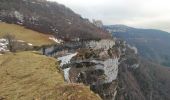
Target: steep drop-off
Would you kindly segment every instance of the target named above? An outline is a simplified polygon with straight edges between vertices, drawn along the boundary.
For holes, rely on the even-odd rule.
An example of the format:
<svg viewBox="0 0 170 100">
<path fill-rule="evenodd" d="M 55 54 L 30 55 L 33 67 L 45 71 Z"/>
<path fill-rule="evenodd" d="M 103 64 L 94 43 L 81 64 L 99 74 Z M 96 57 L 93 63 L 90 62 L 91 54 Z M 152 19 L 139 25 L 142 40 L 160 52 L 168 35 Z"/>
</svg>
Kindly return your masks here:
<svg viewBox="0 0 170 100">
<path fill-rule="evenodd" d="M 130 27 L 122 25 L 109 25 L 111 26 L 106 26 L 105 28 L 112 33 L 115 37 L 120 38 L 126 41 L 130 44 L 134 46 L 138 49 L 140 56 L 145 58 L 151 61 L 155 62 L 164 66 L 170 66 L 170 52 L 169 54 L 170 46 L 170 34 L 167 32 L 159 30 L 153 29 L 143 29 Z"/>
</svg>

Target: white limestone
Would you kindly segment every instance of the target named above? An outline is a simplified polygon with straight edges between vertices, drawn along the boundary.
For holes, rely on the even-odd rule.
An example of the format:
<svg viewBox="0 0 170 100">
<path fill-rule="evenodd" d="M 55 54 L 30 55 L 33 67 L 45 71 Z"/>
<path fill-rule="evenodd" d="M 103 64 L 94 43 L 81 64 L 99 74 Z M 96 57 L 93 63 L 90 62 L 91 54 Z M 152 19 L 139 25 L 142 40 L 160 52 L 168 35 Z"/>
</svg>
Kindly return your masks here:
<svg viewBox="0 0 170 100">
<path fill-rule="evenodd" d="M 97 65 L 96 64 L 95 69 L 100 69 L 104 70 L 105 76 L 106 76 L 105 79 L 105 83 L 109 83 L 112 82 L 112 81 L 117 79 L 118 71 L 118 64 L 119 66 L 118 58 L 113 58 L 115 59 L 109 59 L 102 61 L 93 60 L 92 62 L 96 63 Z"/>
<path fill-rule="evenodd" d="M 104 62 L 104 66 L 105 74 L 107 77 L 106 76 L 106 81 L 107 83 L 111 82 L 116 79 L 117 79 L 118 71 L 118 63 L 119 65 L 118 60 L 117 58 L 115 59 L 109 59 L 105 61 Z"/>
<path fill-rule="evenodd" d="M 115 41 L 114 40 L 104 39 L 103 40 L 97 41 L 91 41 L 86 44 L 87 47 L 90 47 L 96 49 L 101 49 L 108 50 L 108 49 L 113 47 L 115 45 Z"/>
<path fill-rule="evenodd" d="M 62 40 L 60 39 L 58 39 L 54 37 L 49 37 L 50 40 L 52 40 L 57 43 L 62 43 Z"/>
</svg>

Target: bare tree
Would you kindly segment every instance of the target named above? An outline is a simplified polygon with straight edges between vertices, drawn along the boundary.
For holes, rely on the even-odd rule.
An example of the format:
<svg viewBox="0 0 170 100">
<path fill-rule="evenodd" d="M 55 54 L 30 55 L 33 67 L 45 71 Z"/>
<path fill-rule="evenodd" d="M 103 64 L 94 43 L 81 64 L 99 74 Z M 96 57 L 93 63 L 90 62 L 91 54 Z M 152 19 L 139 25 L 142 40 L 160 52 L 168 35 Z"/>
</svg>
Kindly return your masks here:
<svg viewBox="0 0 170 100">
<path fill-rule="evenodd" d="M 12 52 L 15 52 L 16 51 L 15 47 L 16 45 L 16 41 L 15 36 L 9 33 L 6 33 L 4 36 L 4 40 L 5 38 L 8 42 L 8 46 L 7 44 L 8 49 Z"/>
</svg>

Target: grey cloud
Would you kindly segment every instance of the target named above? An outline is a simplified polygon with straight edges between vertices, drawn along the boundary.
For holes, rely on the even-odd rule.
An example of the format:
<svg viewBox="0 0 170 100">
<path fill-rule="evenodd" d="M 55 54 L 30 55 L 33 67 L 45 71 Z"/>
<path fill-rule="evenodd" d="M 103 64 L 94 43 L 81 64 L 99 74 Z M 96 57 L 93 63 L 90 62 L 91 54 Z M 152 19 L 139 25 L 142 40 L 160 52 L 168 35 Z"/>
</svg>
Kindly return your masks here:
<svg viewBox="0 0 170 100">
<path fill-rule="evenodd" d="M 64 2 L 61 0 L 54 0 L 63 3 L 77 13 L 81 15 L 85 18 L 89 18 L 90 20 L 95 19 L 99 19 L 103 21 L 105 25 L 106 24 L 124 24 L 132 26 L 148 28 L 155 28 L 164 30 L 170 32 L 170 17 L 169 10 L 170 12 L 170 7 L 166 8 L 162 3 L 162 7 L 159 8 L 159 2 L 167 2 L 163 4 L 170 3 L 165 1 L 167 0 L 157 0 L 157 2 L 154 1 L 156 0 L 149 0 L 151 1 L 145 0 L 91 0 L 83 1 L 83 3 L 79 0 L 69 0 L 69 2 Z M 169 18 L 164 19 L 164 16 L 169 17 Z M 151 21 L 149 20 L 151 19 L 155 19 L 155 20 Z M 71 1 L 74 1 L 72 4 Z M 160 19 L 156 19 L 157 18 L 161 18 Z M 66 1 L 68 0 L 63 0 Z M 162 9 L 165 8 L 167 9 Z"/>
</svg>

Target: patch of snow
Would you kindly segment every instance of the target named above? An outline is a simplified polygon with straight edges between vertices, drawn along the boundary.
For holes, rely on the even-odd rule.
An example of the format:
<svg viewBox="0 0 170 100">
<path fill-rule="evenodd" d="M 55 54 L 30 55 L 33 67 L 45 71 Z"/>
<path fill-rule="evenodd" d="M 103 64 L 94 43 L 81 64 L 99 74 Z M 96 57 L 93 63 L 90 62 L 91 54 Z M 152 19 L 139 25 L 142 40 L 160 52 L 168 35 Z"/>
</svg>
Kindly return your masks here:
<svg viewBox="0 0 170 100">
<path fill-rule="evenodd" d="M 33 44 L 29 43 L 28 44 L 29 46 L 33 46 Z"/>
<path fill-rule="evenodd" d="M 7 50 L 5 48 L 1 47 L 0 48 L 0 52 L 5 52 Z"/>
<path fill-rule="evenodd" d="M 58 39 L 54 37 L 49 37 L 49 39 L 55 41 L 57 43 L 61 43 L 63 41 L 60 39 Z"/>
<path fill-rule="evenodd" d="M 24 17 L 20 12 L 16 11 L 15 10 L 14 15 L 20 22 L 21 23 L 25 22 L 24 21 Z"/>
<path fill-rule="evenodd" d="M 1 40 L 0 38 L 0 42 L 7 42 L 7 40 L 3 38 Z"/>
<path fill-rule="evenodd" d="M 8 41 L 7 40 L 2 38 L 1 40 L 0 38 L 0 52 L 4 52 L 9 51 L 7 47 L 8 43 Z"/>
<path fill-rule="evenodd" d="M 69 72 L 70 68 L 66 68 L 65 70 L 64 68 L 64 77 L 67 82 L 70 82 L 69 76 Z"/>
<path fill-rule="evenodd" d="M 60 57 L 57 59 L 61 61 L 60 67 L 61 65 L 61 67 L 65 64 L 71 63 L 70 62 L 70 61 L 72 58 L 73 57 L 77 55 L 77 51 L 76 53 L 71 54 L 61 57 Z"/>
<path fill-rule="evenodd" d="M 61 57 L 60 57 L 57 59 L 61 61 L 60 65 L 62 68 L 64 64 L 66 64 L 70 63 L 70 61 L 72 58 L 73 57 L 77 55 L 77 51 L 76 53 L 71 54 Z M 64 71 L 64 77 L 67 82 L 70 82 L 69 77 L 69 72 L 70 68 L 63 69 Z"/>
<path fill-rule="evenodd" d="M 26 43 L 25 41 L 21 40 L 17 40 L 17 42 L 24 43 Z M 34 45 L 30 43 L 27 43 L 27 45 L 32 46 Z M 25 44 L 21 44 L 23 45 Z"/>
<path fill-rule="evenodd" d="M 22 25 L 24 23 L 20 22 L 17 22 L 17 24 Z"/>
<path fill-rule="evenodd" d="M 0 46 L 5 46 L 7 44 L 1 43 L 0 42 Z"/>
</svg>

